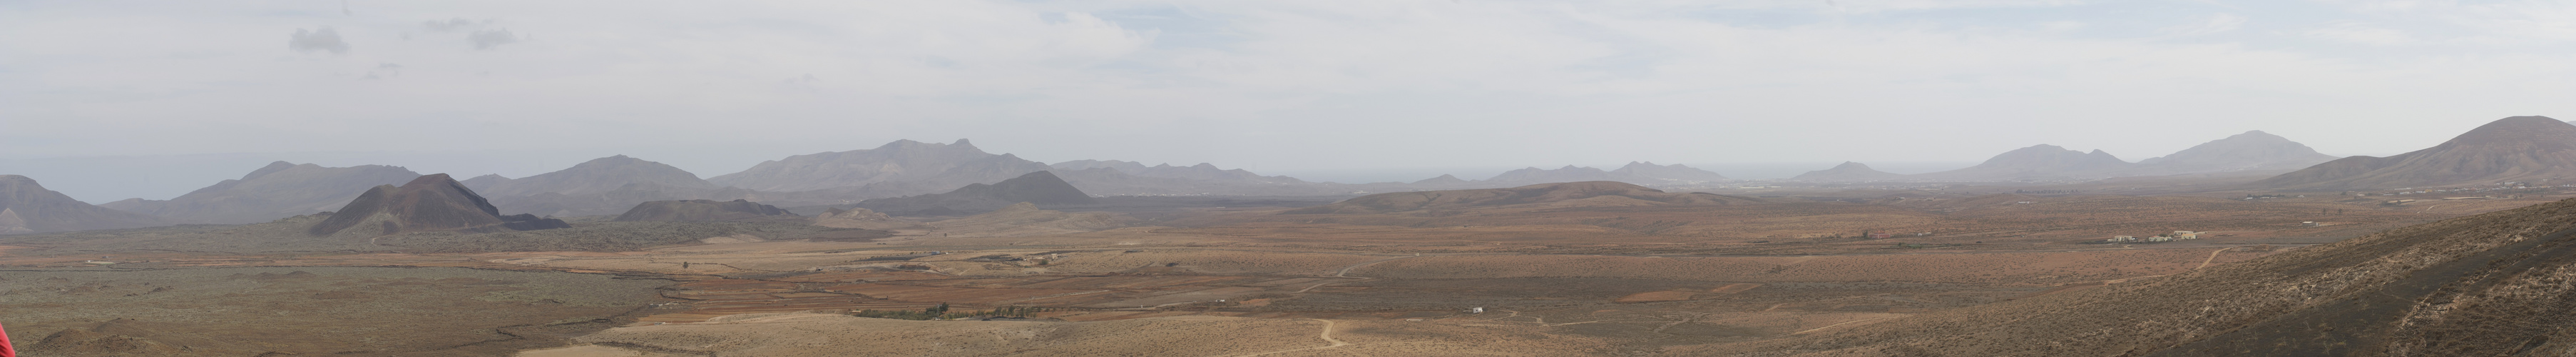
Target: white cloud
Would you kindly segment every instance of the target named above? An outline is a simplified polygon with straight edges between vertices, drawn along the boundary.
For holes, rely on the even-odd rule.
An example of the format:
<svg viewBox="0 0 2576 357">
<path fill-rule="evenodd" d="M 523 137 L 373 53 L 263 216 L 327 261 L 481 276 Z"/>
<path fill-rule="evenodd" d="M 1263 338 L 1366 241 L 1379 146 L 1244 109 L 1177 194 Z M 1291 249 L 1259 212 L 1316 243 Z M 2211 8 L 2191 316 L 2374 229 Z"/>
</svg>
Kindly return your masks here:
<svg viewBox="0 0 2576 357">
<path fill-rule="evenodd" d="M 328 52 L 336 54 L 344 54 L 349 50 L 349 46 L 333 28 L 326 26 L 317 30 L 309 31 L 302 29 L 298 29 L 291 33 L 288 43 L 290 49 L 301 52 Z"/>
<path fill-rule="evenodd" d="M 473 44 L 476 49 L 481 50 L 487 50 L 500 45 L 518 42 L 522 38 L 505 29 L 497 30 L 483 30 L 475 31 L 466 37 L 467 41 Z"/>
</svg>

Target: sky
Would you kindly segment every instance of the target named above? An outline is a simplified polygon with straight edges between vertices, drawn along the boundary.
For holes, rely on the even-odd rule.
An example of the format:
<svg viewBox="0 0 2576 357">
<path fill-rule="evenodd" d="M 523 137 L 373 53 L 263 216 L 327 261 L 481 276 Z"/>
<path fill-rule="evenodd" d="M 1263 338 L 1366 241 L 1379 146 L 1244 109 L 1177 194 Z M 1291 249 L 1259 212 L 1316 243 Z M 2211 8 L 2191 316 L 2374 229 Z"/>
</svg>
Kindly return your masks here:
<svg viewBox="0 0 2576 357">
<path fill-rule="evenodd" d="M 1629 161 L 1715 165 L 1758 163 L 1971 163 L 2013 148 L 2049 144 L 2140 160 L 2253 129 L 2278 134 L 2334 155 L 2388 155 L 2427 147 L 2485 122 L 2516 115 L 2576 116 L 2576 2 L 2297 0 L 2252 2 L 2028 0 L 1610 1 L 624 1 L 0 1 L 0 174 L 25 174 L 91 203 L 130 197 L 164 199 L 279 159 L 330 165 L 388 164 L 467 177 L 491 172 L 518 178 L 617 153 L 666 162 L 709 178 L 789 155 L 872 148 L 899 138 L 943 143 L 966 137 L 985 150 L 1046 162 L 1091 159 L 1199 163 L 1329 179 L 1476 171 L 1574 164 L 1610 168 Z"/>
</svg>

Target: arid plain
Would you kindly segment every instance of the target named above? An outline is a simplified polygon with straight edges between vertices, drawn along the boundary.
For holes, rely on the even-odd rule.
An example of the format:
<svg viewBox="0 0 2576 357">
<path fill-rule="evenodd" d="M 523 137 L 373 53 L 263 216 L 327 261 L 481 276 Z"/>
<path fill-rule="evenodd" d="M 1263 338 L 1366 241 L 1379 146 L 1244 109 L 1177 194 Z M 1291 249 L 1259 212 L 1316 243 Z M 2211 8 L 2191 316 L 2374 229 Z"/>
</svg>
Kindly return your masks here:
<svg viewBox="0 0 2576 357">
<path fill-rule="evenodd" d="M 322 246 L 260 238 L 265 225 L 296 226 L 299 218 L 242 226 L 184 226 L 7 237 L 0 278 L 15 282 L 3 310 L 48 312 L 46 318 L 11 325 L 19 336 L 55 336 L 38 344 L 66 355 L 133 353 L 223 355 L 264 353 L 406 355 L 503 354 L 538 356 L 930 354 L 1234 355 L 1533 355 L 1658 353 L 1764 341 L 1866 325 L 1906 316 L 2111 286 L 2260 257 L 2401 226 L 2555 200 L 2564 192 L 2470 202 L 2394 204 L 2335 195 L 2246 199 L 2233 192 L 2156 196 L 2009 193 L 2014 188 L 1966 186 L 1938 193 L 1824 187 L 1750 194 L 1668 193 L 1614 182 L 1530 185 L 1514 200 L 1351 201 L 1306 207 L 1177 205 L 1151 212 L 1087 213 L 1013 207 L 974 216 L 914 218 L 827 216 L 689 230 L 635 228 L 669 236 L 597 249 L 554 251 L 376 241 L 360 246 Z M 998 321 L 917 321 L 849 316 L 856 311 L 920 310 L 944 305 L 957 312 L 1023 306 L 1040 312 Z M 2102 242 L 2111 235 L 2147 235 L 2194 231 L 2199 239 L 2130 243 Z M 576 222 L 596 234 L 645 222 Z M 276 307 L 276 315 L 204 307 L 240 304 Z M 872 226 L 877 237 L 829 226 Z M 362 299 L 373 312 L 334 308 Z"/>
</svg>

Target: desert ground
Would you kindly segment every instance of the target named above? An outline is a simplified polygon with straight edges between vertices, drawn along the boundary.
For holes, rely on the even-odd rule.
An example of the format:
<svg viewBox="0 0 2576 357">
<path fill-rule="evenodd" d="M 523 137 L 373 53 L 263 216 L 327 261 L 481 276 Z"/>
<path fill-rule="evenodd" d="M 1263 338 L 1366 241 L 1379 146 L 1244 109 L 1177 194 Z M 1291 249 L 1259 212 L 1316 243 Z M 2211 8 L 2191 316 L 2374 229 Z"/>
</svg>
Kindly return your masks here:
<svg viewBox="0 0 2576 357">
<path fill-rule="evenodd" d="M 0 310 L 35 313 L 10 326 L 11 337 L 46 355 L 240 355 L 263 354 L 608 356 L 795 355 L 1566 355 L 1661 354 L 1784 339 L 1917 315 L 2134 284 L 2418 223 L 2552 201 L 2565 195 L 2400 204 L 2350 197 L 2230 198 L 2233 193 L 2154 196 L 1972 192 L 1866 196 L 1846 188 L 1823 188 L 1745 205 L 1659 206 L 1593 200 L 1375 214 L 1283 214 L 1296 207 L 1175 206 L 1147 213 L 1020 211 L 932 220 L 900 229 L 868 231 L 783 223 L 693 225 L 573 220 L 577 228 L 544 235 L 404 235 L 359 242 L 281 241 L 264 226 L 188 226 L 0 237 Z M 1022 316 L 923 321 L 858 316 L 864 311 L 917 311 L 941 306 L 955 312 L 1023 308 Z M 2111 234 L 2144 236 L 2188 230 L 2201 238 L 2168 242 L 2103 243 Z"/>
</svg>

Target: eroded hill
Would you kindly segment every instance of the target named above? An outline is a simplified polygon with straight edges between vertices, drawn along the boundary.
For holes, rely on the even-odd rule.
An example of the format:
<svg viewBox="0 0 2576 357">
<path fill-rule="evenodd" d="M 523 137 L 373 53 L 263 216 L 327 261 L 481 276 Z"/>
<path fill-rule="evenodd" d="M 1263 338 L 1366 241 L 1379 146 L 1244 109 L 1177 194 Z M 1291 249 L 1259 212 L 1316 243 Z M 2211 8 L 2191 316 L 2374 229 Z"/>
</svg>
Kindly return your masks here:
<svg viewBox="0 0 2576 357">
<path fill-rule="evenodd" d="M 2565 278 L 2576 266 L 2576 199 L 2413 226 L 2244 262 L 2062 295 L 1993 304 L 1901 319 L 1814 336 L 1754 345 L 1683 349 L 1683 354 L 1736 353 L 1759 355 L 1873 356 L 2256 355 L 2564 355 L 2576 352 L 2576 293 L 2576 282 Z"/>
</svg>

